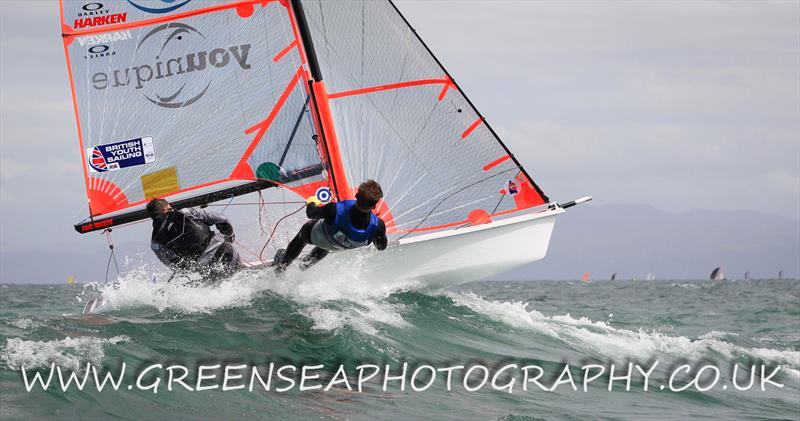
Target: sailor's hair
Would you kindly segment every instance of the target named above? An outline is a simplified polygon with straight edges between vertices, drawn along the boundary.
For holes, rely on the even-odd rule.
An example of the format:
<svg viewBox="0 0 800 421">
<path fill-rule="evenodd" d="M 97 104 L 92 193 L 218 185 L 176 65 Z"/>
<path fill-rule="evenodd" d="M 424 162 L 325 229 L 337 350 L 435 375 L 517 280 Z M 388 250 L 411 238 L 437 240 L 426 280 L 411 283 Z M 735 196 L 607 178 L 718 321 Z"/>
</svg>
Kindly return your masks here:
<svg viewBox="0 0 800 421">
<path fill-rule="evenodd" d="M 380 185 L 375 181 L 370 179 L 361 183 L 356 194 L 356 200 L 359 205 L 370 206 L 374 206 L 384 196 Z"/>
<path fill-rule="evenodd" d="M 153 218 L 164 213 L 169 203 L 167 200 L 160 198 L 155 198 L 148 203 L 146 207 L 147 212 L 150 217 Z"/>
</svg>

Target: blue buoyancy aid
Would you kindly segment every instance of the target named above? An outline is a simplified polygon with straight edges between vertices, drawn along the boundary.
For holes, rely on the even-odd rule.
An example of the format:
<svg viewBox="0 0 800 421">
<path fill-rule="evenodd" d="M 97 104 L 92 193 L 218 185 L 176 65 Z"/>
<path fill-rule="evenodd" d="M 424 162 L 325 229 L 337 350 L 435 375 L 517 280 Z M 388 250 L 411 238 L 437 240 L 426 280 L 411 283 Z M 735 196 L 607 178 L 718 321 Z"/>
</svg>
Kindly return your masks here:
<svg viewBox="0 0 800 421">
<path fill-rule="evenodd" d="M 321 223 L 324 227 L 325 237 L 338 248 L 345 249 L 349 249 L 367 246 L 373 237 L 379 225 L 379 218 L 371 212 L 369 214 L 370 218 L 369 223 L 364 229 L 358 229 L 353 226 L 350 220 L 350 211 L 357 202 L 354 200 L 341 201 L 336 203 L 337 209 L 336 219 L 332 225 Z"/>
</svg>

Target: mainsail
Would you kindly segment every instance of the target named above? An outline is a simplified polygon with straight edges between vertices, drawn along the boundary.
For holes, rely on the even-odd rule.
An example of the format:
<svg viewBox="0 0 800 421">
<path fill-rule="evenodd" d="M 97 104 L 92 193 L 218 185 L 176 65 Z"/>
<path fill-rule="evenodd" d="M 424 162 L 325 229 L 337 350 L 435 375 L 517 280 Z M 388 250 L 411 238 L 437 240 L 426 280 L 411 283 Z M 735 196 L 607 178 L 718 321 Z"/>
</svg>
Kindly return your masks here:
<svg viewBox="0 0 800 421">
<path fill-rule="evenodd" d="M 168 197 L 180 206 L 190 206 L 243 194 L 279 184 L 306 196 L 328 185 L 309 102 L 307 78 L 289 4 L 277 1 L 209 1 L 205 0 L 93 2 L 62 0 L 61 7 L 64 45 L 70 74 L 90 217 L 75 227 L 82 233 L 144 218 L 144 204 L 153 197 Z"/>
</svg>

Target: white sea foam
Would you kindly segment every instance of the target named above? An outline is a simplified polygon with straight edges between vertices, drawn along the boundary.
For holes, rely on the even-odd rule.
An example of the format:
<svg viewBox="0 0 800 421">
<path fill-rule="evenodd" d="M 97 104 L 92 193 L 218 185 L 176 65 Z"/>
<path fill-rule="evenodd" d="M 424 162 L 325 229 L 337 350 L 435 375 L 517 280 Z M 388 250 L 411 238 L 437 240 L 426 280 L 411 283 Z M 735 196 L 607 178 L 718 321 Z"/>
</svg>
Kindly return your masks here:
<svg viewBox="0 0 800 421">
<path fill-rule="evenodd" d="M 313 320 L 315 329 L 330 330 L 335 330 L 348 325 L 357 331 L 372 336 L 378 336 L 377 324 L 383 324 L 401 328 L 409 325 L 401 316 L 398 308 L 394 305 L 373 300 L 369 300 L 350 305 L 345 309 L 336 309 L 326 308 L 324 302 L 313 303 L 300 310 L 301 314 Z"/>
<path fill-rule="evenodd" d="M 593 321 L 585 317 L 576 318 L 569 315 L 553 316 L 546 316 L 535 310 L 529 311 L 525 302 L 501 302 L 486 300 L 472 293 L 446 293 L 454 302 L 493 319 L 515 327 L 531 329 L 537 332 L 563 341 L 572 347 L 598 356 L 624 359 L 631 358 L 646 359 L 662 355 L 680 358 L 697 359 L 719 355 L 726 359 L 741 358 L 755 358 L 782 365 L 791 374 L 797 376 L 800 372 L 800 352 L 788 350 L 783 351 L 761 348 L 751 348 L 733 344 L 721 338 L 729 333 L 713 331 L 694 339 L 683 336 L 672 336 L 660 332 L 639 330 L 637 331 L 615 328 L 602 321 Z"/>
<path fill-rule="evenodd" d="M 26 330 L 33 329 L 44 325 L 40 322 L 29 318 L 25 318 L 23 317 L 10 322 L 9 324 L 20 329 Z"/>
<path fill-rule="evenodd" d="M 129 341 L 126 336 L 117 336 L 110 338 L 86 337 L 69 338 L 47 341 L 35 341 L 18 338 L 8 338 L 0 357 L 6 366 L 12 369 L 46 367 L 53 363 L 63 368 L 69 368 L 77 371 L 83 363 L 90 362 L 97 365 L 101 364 L 105 355 L 104 348 L 108 345 Z"/>
<path fill-rule="evenodd" d="M 170 274 L 162 271 L 155 276 L 162 281 L 153 282 L 153 272 L 147 266 L 119 277 L 118 282 L 107 284 L 92 284 L 87 287 L 81 297 L 84 302 L 100 293 L 106 302 L 99 312 L 106 312 L 151 305 L 160 311 L 170 310 L 185 313 L 207 313 L 226 308 L 247 306 L 267 289 L 300 305 L 300 313 L 313 320 L 315 329 L 334 330 L 347 325 L 364 334 L 377 335 L 377 325 L 383 324 L 401 327 L 406 324 L 399 312 L 397 305 L 387 303 L 382 299 L 399 290 L 416 287 L 417 283 L 410 281 L 394 283 L 382 282 L 378 286 L 373 282 L 357 277 L 357 270 L 338 271 L 313 277 L 292 267 L 280 276 L 269 269 L 240 272 L 229 279 L 213 285 L 201 285 L 189 282 L 183 277 L 177 277 L 169 283 L 164 282 Z M 351 263 L 357 266 L 359 258 L 357 254 Z"/>
</svg>

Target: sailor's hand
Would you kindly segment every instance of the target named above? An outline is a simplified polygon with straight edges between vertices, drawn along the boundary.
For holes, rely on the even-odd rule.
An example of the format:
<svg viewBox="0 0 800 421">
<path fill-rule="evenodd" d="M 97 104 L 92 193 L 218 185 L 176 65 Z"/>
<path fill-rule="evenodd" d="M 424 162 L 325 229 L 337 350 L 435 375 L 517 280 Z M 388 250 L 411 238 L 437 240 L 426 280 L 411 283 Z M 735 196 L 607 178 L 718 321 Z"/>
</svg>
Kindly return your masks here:
<svg viewBox="0 0 800 421">
<path fill-rule="evenodd" d="M 313 196 L 309 196 L 306 200 L 306 204 L 314 204 L 315 206 L 319 206 L 322 204 L 318 198 L 314 195 Z"/>
<path fill-rule="evenodd" d="M 235 235 L 236 234 L 232 233 L 228 235 L 224 235 L 225 242 L 234 243 L 235 239 Z"/>
</svg>

